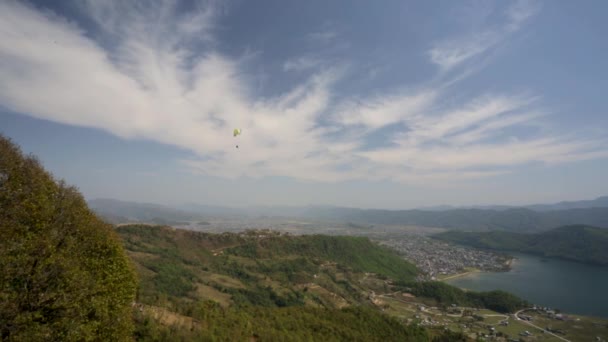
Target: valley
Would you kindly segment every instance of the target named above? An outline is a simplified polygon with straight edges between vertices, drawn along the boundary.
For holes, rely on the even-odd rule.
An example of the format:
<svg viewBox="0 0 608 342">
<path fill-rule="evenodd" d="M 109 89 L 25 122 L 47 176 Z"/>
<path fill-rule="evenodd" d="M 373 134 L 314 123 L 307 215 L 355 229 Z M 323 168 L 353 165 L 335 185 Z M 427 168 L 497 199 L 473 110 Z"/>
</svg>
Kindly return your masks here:
<svg viewBox="0 0 608 342">
<path fill-rule="evenodd" d="M 140 288 L 137 299 L 140 321 L 148 325 L 138 325 L 143 339 L 177 329 L 188 336 L 225 336 L 230 320 L 256 313 L 256 325 L 240 328 L 238 334 L 262 337 L 279 333 L 277 316 L 297 317 L 321 310 L 335 317 L 344 314 L 344 310 L 365 310 L 360 314 L 373 316 L 386 314 L 404 327 L 424 327 L 431 338 L 445 333 L 446 329 L 471 339 L 480 338 L 499 341 L 523 338 L 527 331 L 526 341 L 554 341 L 556 337 L 542 331 L 515 317 L 511 307 L 529 308 L 531 304 L 517 304 L 517 298 L 490 292 L 480 297 L 468 295 L 460 290 L 438 283 L 421 283 L 414 281 L 420 274 L 416 267 L 363 237 L 315 235 L 296 235 L 270 230 L 250 230 L 237 233 L 205 233 L 158 226 L 133 225 L 116 228 L 124 241 L 127 252 L 134 262 L 140 276 Z M 564 332 L 563 338 L 576 342 L 578 336 L 607 336 L 608 320 L 576 316 L 580 323 L 567 325 L 557 319 L 541 318 L 541 312 L 525 312 L 547 326 Z M 308 327 L 304 323 L 294 333 L 306 335 Z M 487 309 L 483 303 L 493 306 L 501 302 L 499 311 Z M 214 321 L 215 330 L 209 331 L 209 323 Z M 380 340 L 380 332 L 369 340 Z M 331 320 L 323 325 L 332 325 Z"/>
</svg>

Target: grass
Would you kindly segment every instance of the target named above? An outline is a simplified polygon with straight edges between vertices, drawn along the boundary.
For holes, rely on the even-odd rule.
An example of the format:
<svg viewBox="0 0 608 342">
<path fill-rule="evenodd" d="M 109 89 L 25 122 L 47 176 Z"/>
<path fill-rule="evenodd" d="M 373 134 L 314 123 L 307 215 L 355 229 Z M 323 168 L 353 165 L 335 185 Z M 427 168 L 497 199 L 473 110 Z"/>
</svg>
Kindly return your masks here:
<svg viewBox="0 0 608 342">
<path fill-rule="evenodd" d="M 485 323 L 491 325 L 496 325 L 498 324 L 506 318 L 507 317 L 485 317 L 484 322 Z"/>
<path fill-rule="evenodd" d="M 225 275 L 217 274 L 208 274 L 208 278 L 207 276 L 206 279 L 214 282 L 220 285 L 225 287 L 236 288 L 246 288 L 246 287 L 242 282 L 237 279 Z"/>
<path fill-rule="evenodd" d="M 206 299 L 215 301 L 219 303 L 223 307 L 228 307 L 232 303 L 230 295 L 219 291 L 213 287 L 198 283 L 196 286 L 196 293 L 200 299 Z"/>
<path fill-rule="evenodd" d="M 608 322 L 604 319 L 593 318 L 578 316 L 569 316 L 571 317 L 581 319 L 578 321 L 562 321 L 550 318 L 537 314 L 526 313 L 533 317 L 533 323 L 538 326 L 543 328 L 550 327 L 564 331 L 567 335 L 558 335 L 573 341 L 594 341 L 597 335 L 606 340 L 608 340 Z M 595 324 L 593 323 L 599 323 L 599 326 Z"/>
</svg>

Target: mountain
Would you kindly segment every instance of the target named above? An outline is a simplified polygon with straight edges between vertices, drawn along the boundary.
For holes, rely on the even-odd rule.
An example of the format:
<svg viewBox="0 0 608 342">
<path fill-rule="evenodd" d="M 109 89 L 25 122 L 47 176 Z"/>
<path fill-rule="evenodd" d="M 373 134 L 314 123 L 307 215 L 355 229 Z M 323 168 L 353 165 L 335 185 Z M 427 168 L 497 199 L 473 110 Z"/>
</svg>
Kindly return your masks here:
<svg viewBox="0 0 608 342">
<path fill-rule="evenodd" d="M 434 211 L 443 211 L 457 209 L 458 207 L 450 205 L 438 205 L 436 206 L 432 206 L 415 208 L 415 210 Z"/>
<path fill-rule="evenodd" d="M 604 197 L 599 197 L 593 200 L 572 201 L 568 201 L 551 204 L 539 204 L 526 206 L 526 208 L 537 211 L 548 211 L 559 210 L 574 209 L 593 208 L 597 208 L 601 207 L 604 208 L 608 207 L 608 196 L 602 196 Z"/>
<path fill-rule="evenodd" d="M 556 257 L 581 262 L 608 266 L 608 230 L 584 225 L 576 225 L 572 226 L 566 226 L 535 234 L 521 234 L 501 231 L 483 232 L 463 232 L 453 231 L 437 234 L 434 238 L 473 247 L 505 251 L 515 251 L 541 255 L 547 257 Z"/>
<path fill-rule="evenodd" d="M 591 200 L 569 201 L 565 201 L 557 203 L 547 204 L 538 204 L 517 206 L 511 205 L 484 205 L 462 206 L 457 206 L 443 205 L 415 208 L 419 210 L 432 211 L 443 211 L 459 209 L 471 209 L 494 210 L 505 210 L 521 208 L 529 209 L 535 211 L 541 211 L 566 210 L 570 209 L 601 208 L 608 208 L 608 195 Z"/>
<path fill-rule="evenodd" d="M 181 205 L 177 207 L 180 209 L 209 216 L 222 217 L 258 217 L 262 216 L 275 217 L 301 217 L 306 209 L 305 207 L 289 206 L 258 206 L 238 207 L 216 206 L 204 205 L 192 203 Z"/>
<path fill-rule="evenodd" d="M 112 199 L 93 199 L 88 202 L 89 207 L 102 217 L 112 223 L 135 222 L 152 222 L 160 224 L 169 224 L 181 221 L 189 221 L 202 220 L 204 215 L 194 212 L 190 212 L 156 204 L 131 202 Z"/>
<path fill-rule="evenodd" d="M 543 231 L 565 225 L 582 224 L 608 228 L 608 208 L 594 208 L 559 210 L 543 212 L 539 212 L 523 208 L 517 208 L 501 210 L 467 209 L 456 209 L 444 211 L 409 210 L 388 210 L 345 208 L 329 208 L 311 207 L 305 212 L 305 216 L 320 219 L 348 222 L 371 224 L 406 225 L 413 225 L 443 228 L 458 230 L 479 231 L 499 230 L 525 233 Z"/>
<path fill-rule="evenodd" d="M 483 231 L 498 230 L 527 233 L 545 231 L 559 226 L 580 224 L 608 228 L 608 207 L 595 207 L 571 209 L 537 211 L 525 208 L 429 210 L 390 210 L 349 208 L 326 206 L 293 207 L 287 206 L 257 206 L 238 208 L 189 204 L 183 205 L 178 209 L 155 204 L 139 203 L 107 199 L 96 199 L 89 202 L 90 207 L 108 221 L 114 223 L 137 222 L 151 222 L 159 224 L 179 225 L 184 223 L 180 221 L 197 221 L 215 217 L 231 217 L 250 218 L 267 217 L 300 218 L 336 222 L 370 225 L 382 224 L 389 225 L 412 225 L 471 231 Z M 602 203 L 596 200 L 588 202 Z"/>
<path fill-rule="evenodd" d="M 173 328 L 165 340 L 295 340 L 357 340 L 382 341 L 387 340 L 430 341 L 424 328 L 408 327 L 394 318 L 381 313 L 369 300 L 366 295 L 371 290 L 382 291 L 387 275 L 406 281 L 413 280 L 417 272 L 415 267 L 394 253 L 364 238 L 321 236 L 323 235 L 291 236 L 268 231 L 253 231 L 237 234 L 230 233 L 212 234 L 160 227 L 130 225 L 117 228 L 140 275 L 141 282 L 138 301 L 142 307 L 155 308 L 176 320 L 204 322 L 204 325 L 193 324 L 187 329 Z M 159 340 L 151 337 L 166 329 L 161 325 L 150 327 L 151 317 L 136 316 L 139 328 L 139 339 Z"/>
<path fill-rule="evenodd" d="M 480 292 L 466 292 L 444 283 L 415 281 L 417 269 L 394 252 L 363 237 L 312 235 L 297 236 L 266 230 L 216 234 L 146 225 L 126 225 L 117 228 L 141 279 L 136 314 L 138 340 L 206 340 L 235 341 L 256 340 L 323 341 L 468 341 L 463 339 L 446 338 L 444 325 L 422 327 L 408 322 L 416 322 L 420 305 L 446 307 L 454 303 L 476 308 L 486 308 L 505 313 L 514 312 L 527 305 L 523 300 L 502 291 Z M 433 316 L 447 321 L 445 327 L 457 319 L 442 315 L 438 311 Z M 487 325 L 481 322 L 476 330 L 487 332 Z"/>
</svg>

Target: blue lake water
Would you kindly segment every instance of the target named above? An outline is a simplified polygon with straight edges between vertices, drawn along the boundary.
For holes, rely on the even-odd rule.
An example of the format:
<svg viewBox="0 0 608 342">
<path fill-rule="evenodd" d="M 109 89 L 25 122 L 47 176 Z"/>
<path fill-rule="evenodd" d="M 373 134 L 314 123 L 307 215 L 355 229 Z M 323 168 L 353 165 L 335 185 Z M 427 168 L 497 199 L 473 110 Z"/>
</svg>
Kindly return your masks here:
<svg viewBox="0 0 608 342">
<path fill-rule="evenodd" d="M 450 284 L 462 288 L 479 291 L 486 291 L 499 289 L 507 291 L 527 300 L 532 303 L 559 309 L 565 312 L 570 313 L 608 318 L 608 267 L 595 266 L 555 259 L 523 254 L 513 254 L 516 258 L 513 262 L 511 271 L 507 272 L 487 273 L 476 273 L 446 281 Z"/>
</svg>

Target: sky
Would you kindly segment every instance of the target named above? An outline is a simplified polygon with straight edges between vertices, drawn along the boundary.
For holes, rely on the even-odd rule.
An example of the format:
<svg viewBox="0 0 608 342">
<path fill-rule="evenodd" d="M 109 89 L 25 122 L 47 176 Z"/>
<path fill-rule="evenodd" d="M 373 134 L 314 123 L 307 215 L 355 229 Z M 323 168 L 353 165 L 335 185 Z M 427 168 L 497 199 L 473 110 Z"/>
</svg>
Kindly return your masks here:
<svg viewBox="0 0 608 342">
<path fill-rule="evenodd" d="M 24 152 L 34 154 L 54 176 L 78 187 L 87 199 L 107 198 L 174 205 L 189 203 L 241 206 L 254 205 L 332 205 L 369 208 L 402 209 L 435 205 L 524 204 L 589 199 L 608 194 L 608 116 L 605 91 L 608 87 L 608 26 L 606 1 L 381 1 L 179 1 L 175 0 L 123 1 L 69 0 L 60 2 L 4 0 L 0 2 L 0 133 L 20 145 Z M 233 128 L 242 128 L 242 135 L 233 137 Z"/>
</svg>

